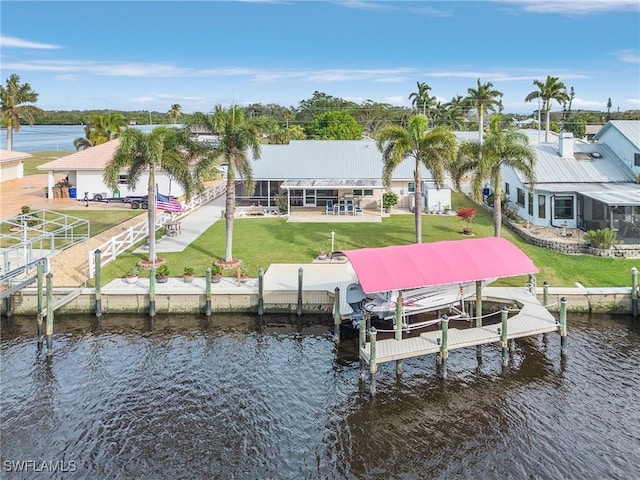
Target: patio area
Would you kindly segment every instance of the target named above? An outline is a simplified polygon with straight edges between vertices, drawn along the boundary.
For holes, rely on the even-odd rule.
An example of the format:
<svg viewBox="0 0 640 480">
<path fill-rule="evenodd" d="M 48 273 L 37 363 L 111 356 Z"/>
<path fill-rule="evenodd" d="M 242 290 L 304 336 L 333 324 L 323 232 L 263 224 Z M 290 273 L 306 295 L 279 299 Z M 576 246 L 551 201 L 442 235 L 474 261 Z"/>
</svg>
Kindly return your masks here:
<svg viewBox="0 0 640 480">
<path fill-rule="evenodd" d="M 325 207 L 292 207 L 289 214 L 287 222 L 316 223 L 381 223 L 384 216 L 389 216 L 389 214 L 381 214 L 379 210 L 372 210 L 362 209 L 361 213 L 356 215 L 352 214 L 341 214 L 335 213 L 327 215 Z"/>
</svg>

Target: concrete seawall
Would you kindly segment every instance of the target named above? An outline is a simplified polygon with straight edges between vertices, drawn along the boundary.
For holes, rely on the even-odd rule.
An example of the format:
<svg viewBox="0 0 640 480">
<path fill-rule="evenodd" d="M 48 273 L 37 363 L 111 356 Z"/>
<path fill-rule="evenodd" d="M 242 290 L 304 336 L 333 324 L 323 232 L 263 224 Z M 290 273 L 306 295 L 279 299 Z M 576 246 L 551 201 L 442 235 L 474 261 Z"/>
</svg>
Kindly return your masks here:
<svg viewBox="0 0 640 480">
<path fill-rule="evenodd" d="M 567 311 L 583 313 L 600 313 L 628 315 L 632 313 L 631 287 L 605 288 L 550 288 L 547 296 L 548 310 L 554 312 L 558 312 L 560 299 L 564 297 L 567 301 Z M 204 314 L 206 305 L 206 291 L 203 283 L 185 284 L 176 278 L 174 283 L 156 285 L 156 312 L 160 314 L 182 313 L 193 314 Z M 257 312 L 259 299 L 257 280 L 251 280 L 248 284 L 239 286 L 232 282 L 212 289 L 211 298 L 211 312 Z M 107 314 L 130 313 L 147 313 L 149 309 L 149 297 L 146 284 L 110 287 L 102 289 L 102 313 Z M 298 296 L 297 291 L 286 290 L 278 291 L 265 291 L 263 297 L 265 313 L 296 313 Z M 332 313 L 335 293 L 331 290 L 302 290 L 302 313 Z M 55 314 L 93 314 L 95 310 L 95 292 L 93 288 L 84 288 L 81 294 L 60 309 Z M 18 316 L 37 315 L 37 291 L 33 288 L 27 288 L 12 296 L 12 314 Z M 73 289 L 67 288 L 54 289 L 54 301 L 61 299 Z M 537 297 L 541 302 L 543 298 L 543 288 L 537 288 Z M 6 305 L 2 301 L 2 314 L 6 315 Z"/>
</svg>

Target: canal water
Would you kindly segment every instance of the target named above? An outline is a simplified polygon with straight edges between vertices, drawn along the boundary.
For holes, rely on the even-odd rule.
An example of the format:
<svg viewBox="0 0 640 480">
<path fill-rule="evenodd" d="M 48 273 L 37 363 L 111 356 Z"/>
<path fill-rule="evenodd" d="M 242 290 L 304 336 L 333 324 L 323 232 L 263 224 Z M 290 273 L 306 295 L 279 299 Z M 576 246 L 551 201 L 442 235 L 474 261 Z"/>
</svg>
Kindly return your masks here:
<svg viewBox="0 0 640 480">
<path fill-rule="evenodd" d="M 474 348 L 450 352 L 447 381 L 437 378 L 434 356 L 405 361 L 403 377 L 396 377 L 394 364 L 384 364 L 379 368 L 376 398 L 368 396 L 368 382 L 360 384 L 356 336 L 343 327 L 341 345 L 332 343 L 330 318 L 264 317 L 263 321 L 252 315 L 214 316 L 210 324 L 202 317 L 159 317 L 154 321 L 138 317 L 104 317 L 100 325 L 92 318 L 56 318 L 53 356 L 50 362 L 36 347 L 34 319 L 15 319 L 3 324 L 1 335 L 1 478 L 292 479 L 638 479 L 640 474 L 640 328 L 628 317 L 570 315 L 567 354 L 561 358 L 559 336 L 555 334 L 517 341 L 508 369 L 503 370 L 498 346 L 484 346 L 480 365 Z M 24 460 L 35 462 L 40 474 L 8 472 Z M 68 473 L 50 473 L 56 467 Z"/>
</svg>

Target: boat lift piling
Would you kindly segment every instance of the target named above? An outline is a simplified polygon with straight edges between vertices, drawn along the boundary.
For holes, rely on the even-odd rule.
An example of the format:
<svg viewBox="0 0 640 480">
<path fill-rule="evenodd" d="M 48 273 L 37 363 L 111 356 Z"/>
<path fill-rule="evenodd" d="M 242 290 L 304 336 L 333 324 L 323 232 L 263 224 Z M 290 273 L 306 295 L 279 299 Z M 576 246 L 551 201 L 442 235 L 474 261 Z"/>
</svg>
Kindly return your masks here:
<svg viewBox="0 0 640 480">
<path fill-rule="evenodd" d="M 562 297 L 560 301 L 560 324 L 561 346 L 561 354 L 564 356 L 566 347 L 566 341 L 567 331 L 566 318 L 567 308 L 566 310 L 567 301 L 565 297 Z"/>
<path fill-rule="evenodd" d="M 206 298 L 205 305 L 205 316 L 207 317 L 207 321 L 209 321 L 211 316 L 212 311 L 211 294 L 211 275 L 212 271 L 211 267 L 207 267 L 205 273 L 205 294 Z"/>
<path fill-rule="evenodd" d="M 395 324 L 395 331 L 394 333 L 396 341 L 401 341 L 403 337 L 402 333 L 403 323 L 403 297 L 401 290 L 396 301 Z M 396 375 L 400 376 L 403 372 L 402 360 L 396 360 Z"/>
<path fill-rule="evenodd" d="M 635 267 L 631 267 L 631 304 L 632 316 L 635 321 L 638 316 L 638 269 Z"/>
<path fill-rule="evenodd" d="M 374 326 L 369 330 L 370 342 L 370 355 L 369 359 L 370 375 L 370 392 L 371 396 L 375 396 L 376 390 L 376 375 L 377 371 L 376 354 L 376 343 L 377 331 Z"/>
<path fill-rule="evenodd" d="M 500 332 L 501 336 L 502 358 L 502 365 L 507 367 L 508 363 L 508 331 L 507 327 L 508 317 L 508 310 L 506 306 L 503 306 L 501 310 L 501 325 Z"/>
<path fill-rule="evenodd" d="M 298 270 L 298 285 L 297 302 L 296 313 L 298 317 L 302 317 L 302 299 L 303 277 L 303 269 L 301 266 Z"/>
<path fill-rule="evenodd" d="M 448 347 L 448 326 L 449 320 L 446 314 L 441 319 L 441 331 L 440 354 L 440 374 L 442 379 L 447 379 L 447 369 Z"/>
<path fill-rule="evenodd" d="M 476 292 L 475 296 L 476 300 L 476 320 L 475 324 L 476 328 L 482 327 L 482 317 L 483 313 L 482 296 L 482 281 L 476 281 Z M 476 355 L 478 364 L 482 364 L 482 346 L 479 344 L 476 348 Z"/>
<path fill-rule="evenodd" d="M 53 334 L 54 316 L 53 293 L 53 275 L 50 271 L 46 276 L 46 332 L 47 356 L 50 357 L 53 352 Z"/>
<path fill-rule="evenodd" d="M 42 264 L 38 264 L 37 267 L 37 336 L 37 344 L 38 350 L 42 349 L 44 339 L 43 324 L 43 316 L 42 314 L 44 306 L 44 294 L 43 290 L 44 276 L 44 268 Z"/>
<path fill-rule="evenodd" d="M 102 310 L 101 287 L 101 253 L 100 249 L 96 249 L 94 253 L 95 277 L 95 315 L 99 320 L 102 315 Z"/>
<path fill-rule="evenodd" d="M 264 270 L 261 266 L 258 271 L 258 310 L 257 312 L 260 317 L 264 314 L 264 302 L 263 298 L 264 280 Z"/>
<path fill-rule="evenodd" d="M 153 319 L 156 315 L 156 304 L 155 295 L 156 273 L 156 269 L 154 264 L 150 269 L 149 280 L 149 316 Z"/>
<path fill-rule="evenodd" d="M 340 309 L 340 288 L 335 286 L 334 295 L 333 310 L 334 332 L 334 339 L 335 343 L 340 343 L 340 327 L 342 320 Z"/>
</svg>

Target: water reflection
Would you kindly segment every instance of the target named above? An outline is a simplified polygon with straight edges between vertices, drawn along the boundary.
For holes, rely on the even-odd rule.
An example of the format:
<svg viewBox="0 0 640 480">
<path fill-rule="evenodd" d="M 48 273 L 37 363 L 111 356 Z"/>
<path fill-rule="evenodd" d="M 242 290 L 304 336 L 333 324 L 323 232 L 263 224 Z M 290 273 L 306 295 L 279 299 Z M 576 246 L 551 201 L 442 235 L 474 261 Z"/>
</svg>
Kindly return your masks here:
<svg viewBox="0 0 640 480">
<path fill-rule="evenodd" d="M 394 363 L 380 365 L 376 397 L 372 400 L 359 378 L 356 335 L 343 329 L 341 344 L 335 345 L 331 337 L 331 318 L 234 315 L 206 318 L 195 316 L 139 317 L 57 318 L 53 358 L 49 361 L 36 349 L 35 320 L 15 319 L 2 329 L 0 351 L 2 437 L 2 459 L 75 460 L 79 471 L 64 478 L 493 478 L 632 478 L 639 468 L 640 423 L 636 408 L 640 400 L 640 337 L 637 327 L 624 319 L 572 316 L 567 356 L 561 359 L 558 334 L 518 341 L 506 369 L 502 368 L 500 347 L 484 346 L 480 365 L 474 348 L 450 352 L 447 382 L 438 379 L 434 356 L 403 361 L 404 375 L 396 377 Z"/>
</svg>

